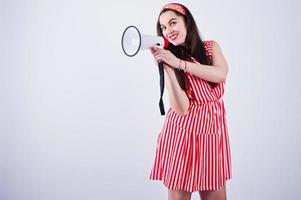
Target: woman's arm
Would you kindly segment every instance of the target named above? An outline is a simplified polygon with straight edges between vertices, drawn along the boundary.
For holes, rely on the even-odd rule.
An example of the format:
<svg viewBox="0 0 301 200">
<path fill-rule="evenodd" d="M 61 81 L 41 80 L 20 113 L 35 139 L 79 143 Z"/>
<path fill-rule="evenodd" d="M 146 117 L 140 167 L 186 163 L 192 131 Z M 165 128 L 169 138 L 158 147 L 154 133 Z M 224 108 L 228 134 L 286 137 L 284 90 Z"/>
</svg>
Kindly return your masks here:
<svg viewBox="0 0 301 200">
<path fill-rule="evenodd" d="M 164 69 L 165 81 L 168 92 L 169 99 L 169 103 L 172 109 L 179 114 L 183 116 L 187 114 L 189 106 L 189 100 L 187 96 L 185 91 L 181 88 L 177 80 L 175 72 L 175 69 L 165 64 L 164 65 Z"/>
<path fill-rule="evenodd" d="M 189 72 L 198 77 L 205 80 L 216 83 L 224 82 L 226 79 L 228 71 L 228 67 L 226 61 L 224 57 L 221 49 L 218 43 L 214 41 L 213 40 L 212 59 L 212 66 L 210 65 L 205 65 L 197 63 L 189 62 L 186 61 L 186 71 Z M 170 51 L 162 49 L 157 49 L 155 56 L 155 58 L 159 59 L 163 61 L 172 67 L 176 69 L 180 68 L 184 70 L 185 70 L 185 61 L 181 61 L 170 52 Z"/>
<path fill-rule="evenodd" d="M 224 57 L 221 49 L 218 43 L 214 41 L 213 43 L 212 56 L 212 62 L 213 66 L 196 63 L 188 62 L 186 60 L 186 71 L 189 72 L 198 77 L 205 80 L 216 83 L 220 83 L 225 81 L 227 76 L 228 70 L 228 66 Z M 185 69 L 185 63 L 183 62 L 182 61 L 181 68 L 181 69 Z"/>
<path fill-rule="evenodd" d="M 172 66 L 169 64 L 165 64 L 164 62 L 164 69 L 165 83 L 168 91 L 169 101 L 170 106 L 174 111 L 183 116 L 187 114 L 189 106 L 189 100 L 186 94 L 186 93 L 181 87 L 177 79 L 175 71 L 175 70 L 178 70 L 173 68 L 176 68 L 179 64 L 179 59 L 172 54 L 172 53 L 168 51 L 172 56 L 173 61 Z M 151 51 L 156 61 L 157 62 L 162 59 L 160 56 L 161 49 L 156 49 L 152 48 Z"/>
</svg>

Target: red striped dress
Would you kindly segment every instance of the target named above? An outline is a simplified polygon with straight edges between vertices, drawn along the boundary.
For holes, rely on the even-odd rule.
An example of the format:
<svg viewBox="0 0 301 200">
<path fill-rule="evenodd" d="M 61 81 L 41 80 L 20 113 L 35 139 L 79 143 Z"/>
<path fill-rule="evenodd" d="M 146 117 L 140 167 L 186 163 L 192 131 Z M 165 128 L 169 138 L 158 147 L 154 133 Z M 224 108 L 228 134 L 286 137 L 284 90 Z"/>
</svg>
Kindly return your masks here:
<svg viewBox="0 0 301 200">
<path fill-rule="evenodd" d="M 224 91 L 224 83 L 220 83 L 212 88 L 207 81 L 201 79 L 189 73 L 185 73 L 186 83 L 186 93 L 190 102 L 188 113 L 184 117 L 178 114 L 170 108 L 167 113 L 163 127 L 158 137 L 157 146 L 154 164 L 151 171 L 150 180 L 161 180 L 168 189 L 175 190 L 182 190 L 190 192 L 209 190 L 217 190 L 222 188 L 227 180 L 231 178 L 231 160 L 229 140 L 227 129 L 224 104 L 222 98 Z M 204 41 L 206 52 L 209 58 L 212 59 L 212 51 L 213 41 Z"/>
</svg>

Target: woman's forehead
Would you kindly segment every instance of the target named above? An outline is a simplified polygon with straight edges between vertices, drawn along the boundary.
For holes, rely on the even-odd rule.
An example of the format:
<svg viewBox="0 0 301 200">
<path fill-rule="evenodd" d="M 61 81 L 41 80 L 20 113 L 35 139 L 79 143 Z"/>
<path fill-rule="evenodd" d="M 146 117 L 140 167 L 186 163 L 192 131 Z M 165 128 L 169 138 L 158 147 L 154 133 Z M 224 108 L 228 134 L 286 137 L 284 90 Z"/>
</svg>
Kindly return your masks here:
<svg viewBox="0 0 301 200">
<path fill-rule="evenodd" d="M 159 20 L 160 25 L 164 25 L 168 24 L 170 20 L 174 18 L 177 19 L 181 17 L 177 15 L 176 14 L 174 11 L 167 11 L 165 12 L 164 12 L 160 15 Z"/>
</svg>

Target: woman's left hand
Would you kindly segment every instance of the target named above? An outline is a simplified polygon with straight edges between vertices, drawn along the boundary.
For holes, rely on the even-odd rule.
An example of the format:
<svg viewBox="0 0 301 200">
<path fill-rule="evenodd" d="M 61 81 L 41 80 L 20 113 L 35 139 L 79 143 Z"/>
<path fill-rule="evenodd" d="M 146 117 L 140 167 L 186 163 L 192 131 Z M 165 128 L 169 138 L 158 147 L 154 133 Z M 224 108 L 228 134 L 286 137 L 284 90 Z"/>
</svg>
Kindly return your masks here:
<svg viewBox="0 0 301 200">
<path fill-rule="evenodd" d="M 152 51 L 153 51 L 153 55 L 156 61 L 158 61 L 160 60 L 164 62 L 170 66 L 176 69 L 179 67 L 180 59 L 178 58 L 168 50 L 157 48 L 153 48 Z"/>
</svg>

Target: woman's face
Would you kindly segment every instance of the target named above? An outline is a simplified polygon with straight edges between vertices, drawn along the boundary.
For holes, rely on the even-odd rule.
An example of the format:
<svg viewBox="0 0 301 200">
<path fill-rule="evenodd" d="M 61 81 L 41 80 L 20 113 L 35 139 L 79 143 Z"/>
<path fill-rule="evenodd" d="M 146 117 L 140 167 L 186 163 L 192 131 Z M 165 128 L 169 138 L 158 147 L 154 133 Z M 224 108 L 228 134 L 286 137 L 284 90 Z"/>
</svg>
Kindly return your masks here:
<svg viewBox="0 0 301 200">
<path fill-rule="evenodd" d="M 187 32 L 183 16 L 180 16 L 176 15 L 176 13 L 172 11 L 167 11 L 163 13 L 162 13 L 159 18 L 159 21 L 163 35 L 163 36 L 167 38 L 169 42 L 176 46 L 177 45 L 185 44 L 184 43 L 186 38 Z"/>
</svg>

